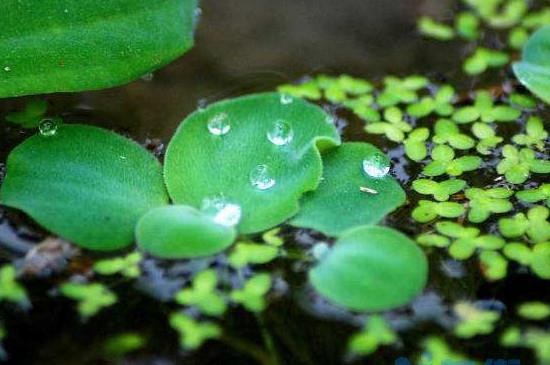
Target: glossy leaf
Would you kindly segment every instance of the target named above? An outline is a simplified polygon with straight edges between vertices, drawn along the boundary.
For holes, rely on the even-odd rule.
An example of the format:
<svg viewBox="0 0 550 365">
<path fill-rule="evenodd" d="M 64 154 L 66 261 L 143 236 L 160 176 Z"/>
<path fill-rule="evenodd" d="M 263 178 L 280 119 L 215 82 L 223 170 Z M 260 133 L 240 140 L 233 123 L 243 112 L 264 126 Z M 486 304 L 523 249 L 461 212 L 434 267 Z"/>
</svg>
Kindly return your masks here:
<svg viewBox="0 0 550 365">
<path fill-rule="evenodd" d="M 174 205 L 157 208 L 150 211 L 139 220 L 136 229 L 136 237 L 138 244 L 141 248 L 157 257 L 172 259 L 200 257 L 214 254 L 222 251 L 228 247 L 234 242 L 236 235 L 235 228 L 218 224 L 210 217 L 189 206 Z"/>
<path fill-rule="evenodd" d="M 83 247 L 98 250 L 114 250 L 131 244 L 134 239 L 134 228 L 139 218 L 152 208 L 166 204 L 168 200 L 161 174 L 161 166 L 154 156 L 132 141 L 108 131 L 94 127 L 79 125 L 62 125 L 52 136 L 34 135 L 10 152 L 7 163 L 7 174 L 0 191 L 0 200 L 2 204 L 22 210 L 47 229 L 54 233 Z"/>
<path fill-rule="evenodd" d="M 290 221 L 293 226 L 312 228 L 331 236 L 337 236 L 347 229 L 362 225 L 376 224 L 386 215 L 404 203 L 406 197 L 404 192 L 396 180 L 387 173 L 389 169 L 389 162 L 382 152 L 372 145 L 364 143 L 346 143 L 338 148 L 328 152 L 323 156 L 324 164 L 323 179 L 318 189 L 305 195 L 301 202 L 301 208 L 298 214 Z M 371 176 L 363 168 L 363 161 L 374 161 L 381 164 L 380 168 L 385 170 L 380 172 L 381 176 Z"/>
<path fill-rule="evenodd" d="M 269 93 L 248 96 L 216 103 L 189 116 L 179 128 L 169 145 L 166 153 L 165 178 L 169 193 L 175 202 L 200 207 L 208 199 L 222 195 L 230 202 L 242 207 L 242 220 L 238 227 L 239 232 L 248 233 L 261 231 L 274 226 L 293 216 L 298 210 L 298 200 L 304 192 L 316 189 L 323 168 L 319 149 L 325 149 L 339 143 L 339 137 L 329 115 L 318 107 L 284 94 Z M 279 134 L 278 139 L 269 138 L 270 133 Z"/>
<path fill-rule="evenodd" d="M 546 26 L 534 33 L 528 40 L 523 49 L 521 61 L 514 64 L 513 69 L 516 76 L 522 84 L 528 88 L 532 92 L 547 103 L 550 103 L 550 26 Z"/>
<path fill-rule="evenodd" d="M 0 84 L 0 97 L 7 97 L 56 92 L 70 92 L 111 87 L 128 82 L 165 65 L 181 55 L 192 46 L 195 21 L 196 0 L 163 0 L 153 3 L 145 0 L 113 0 L 99 5 L 95 2 L 81 1 L 48 2 L 27 0 L 15 1 L 3 1 L 0 7 L 0 20 L 3 30 L 0 36 L 0 53 L 2 57 Z"/>
<path fill-rule="evenodd" d="M 310 281 L 315 289 L 324 297 L 334 303 L 354 310 L 367 311 L 377 311 L 391 309 L 405 304 L 414 298 L 423 288 L 426 282 L 428 269 L 426 257 L 416 244 L 404 235 L 392 229 L 375 226 L 367 226 L 353 229 L 344 233 L 320 262 L 309 273 Z"/>
</svg>

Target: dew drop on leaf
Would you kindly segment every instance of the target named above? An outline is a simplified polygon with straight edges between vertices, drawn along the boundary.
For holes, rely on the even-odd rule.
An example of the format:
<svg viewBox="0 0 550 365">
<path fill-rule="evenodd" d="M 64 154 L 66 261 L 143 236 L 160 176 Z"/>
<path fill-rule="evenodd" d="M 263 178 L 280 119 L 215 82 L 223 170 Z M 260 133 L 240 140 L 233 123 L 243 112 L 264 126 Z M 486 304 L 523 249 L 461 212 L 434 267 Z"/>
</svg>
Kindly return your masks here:
<svg viewBox="0 0 550 365">
<path fill-rule="evenodd" d="M 371 156 L 363 160 L 362 165 L 363 169 L 368 176 L 375 178 L 379 178 L 383 177 L 387 175 L 390 169 L 390 165 L 387 157 L 380 153 L 376 153 Z"/>
<path fill-rule="evenodd" d="M 283 105 L 288 105 L 292 103 L 293 101 L 293 97 L 287 94 L 281 94 L 280 99 L 280 103 Z"/>
<path fill-rule="evenodd" d="M 57 132 L 58 127 L 58 123 L 54 119 L 46 118 L 48 119 L 43 119 L 39 124 L 39 131 L 42 136 L 49 137 L 55 135 Z"/>
<path fill-rule="evenodd" d="M 271 130 L 267 133 L 267 137 L 270 142 L 278 146 L 282 146 L 288 144 L 293 140 L 294 132 L 292 128 L 289 124 L 282 120 L 276 121 Z"/>
<path fill-rule="evenodd" d="M 270 172 L 268 166 L 262 164 L 258 165 L 252 169 L 249 175 L 249 180 L 252 186 L 260 190 L 266 190 L 272 188 L 276 183 L 275 179 L 271 178 Z"/>
<path fill-rule="evenodd" d="M 241 208 L 238 204 L 230 203 L 222 194 L 209 198 L 205 198 L 202 202 L 201 207 L 201 211 L 205 214 L 209 216 L 218 224 L 229 227 L 236 226 L 240 221 L 242 213 Z"/>
<path fill-rule="evenodd" d="M 226 134 L 230 131 L 231 127 L 229 122 L 227 113 L 220 113 L 212 117 L 208 122 L 208 129 L 210 133 L 214 135 L 221 136 Z"/>
</svg>

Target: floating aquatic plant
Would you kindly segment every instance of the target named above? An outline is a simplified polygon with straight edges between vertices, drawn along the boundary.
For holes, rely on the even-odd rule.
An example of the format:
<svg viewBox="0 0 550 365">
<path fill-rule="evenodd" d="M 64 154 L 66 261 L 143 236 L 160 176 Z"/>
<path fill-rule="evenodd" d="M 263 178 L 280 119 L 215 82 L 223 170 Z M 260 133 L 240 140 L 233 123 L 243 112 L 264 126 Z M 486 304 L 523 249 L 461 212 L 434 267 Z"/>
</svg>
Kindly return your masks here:
<svg viewBox="0 0 550 365">
<path fill-rule="evenodd" d="M 468 218 L 470 222 L 477 223 L 481 223 L 488 219 L 492 213 L 505 213 L 511 211 L 513 208 L 513 204 L 508 199 L 514 195 L 514 191 L 506 188 L 495 188 L 489 189 L 471 188 L 465 190 L 465 194 L 469 201 L 469 209 Z"/>
<path fill-rule="evenodd" d="M 353 354 L 363 356 L 374 353 L 380 346 L 391 345 L 397 341 L 397 336 L 396 334 L 382 317 L 378 315 L 373 315 L 368 317 L 363 329 L 351 337 L 348 343 L 348 351 Z"/>
<path fill-rule="evenodd" d="M 497 172 L 504 175 L 507 181 L 513 184 L 521 184 L 527 180 L 531 173 L 536 173 L 545 174 L 550 173 L 550 161 L 544 160 L 537 158 L 536 154 L 533 150 L 526 148 L 519 150 L 515 147 L 511 145 L 505 145 L 502 150 L 502 154 L 503 158 L 497 166 Z"/>
<path fill-rule="evenodd" d="M 175 299 L 179 304 L 196 307 L 204 314 L 212 316 L 220 316 L 226 311 L 226 303 L 224 299 L 216 290 L 218 281 L 217 274 L 214 270 L 209 269 L 198 273 L 193 279 L 193 283 L 191 288 L 183 289 L 176 294 Z"/>
<path fill-rule="evenodd" d="M 116 303 L 118 299 L 116 295 L 101 283 L 88 283 L 66 282 L 60 286 L 59 290 L 62 295 L 78 302 L 78 311 L 83 319 L 87 319 L 95 315 L 102 309 L 110 306 Z"/>
<path fill-rule="evenodd" d="M 431 155 L 433 161 L 426 165 L 422 171 L 424 175 L 433 177 L 445 174 L 452 176 L 459 176 L 466 172 L 475 170 L 480 167 L 482 160 L 479 156 L 472 155 L 468 155 L 455 158 L 455 153 L 453 149 L 446 145 L 438 145 L 432 150 Z"/>
<path fill-rule="evenodd" d="M 418 179 L 413 181 L 412 188 L 417 192 L 421 194 L 429 195 L 433 195 L 434 199 L 441 202 L 449 200 L 450 196 L 457 193 L 463 189 L 467 185 L 466 181 L 459 179 L 451 179 L 439 182 L 433 180 L 425 179 Z"/>
</svg>

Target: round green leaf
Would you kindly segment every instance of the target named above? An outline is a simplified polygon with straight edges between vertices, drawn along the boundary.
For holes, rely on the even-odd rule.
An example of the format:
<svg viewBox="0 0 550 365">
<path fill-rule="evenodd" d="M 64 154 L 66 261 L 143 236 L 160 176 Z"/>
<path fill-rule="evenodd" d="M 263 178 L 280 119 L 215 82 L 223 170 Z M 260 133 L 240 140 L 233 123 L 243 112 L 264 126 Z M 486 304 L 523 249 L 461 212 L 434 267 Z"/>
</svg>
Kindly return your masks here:
<svg viewBox="0 0 550 365">
<path fill-rule="evenodd" d="M 550 103 L 550 26 L 545 26 L 533 34 L 529 39 L 525 45 L 522 54 L 522 60 L 513 65 L 513 69 L 516 76 L 522 84 L 526 86 L 528 89 L 547 103 Z"/>
<path fill-rule="evenodd" d="M 206 199 L 222 195 L 231 203 L 240 205 L 242 209 L 242 219 L 238 229 L 242 233 L 258 232 L 277 225 L 298 212 L 298 201 L 304 192 L 313 190 L 317 187 L 322 171 L 322 163 L 319 150 L 339 144 L 339 136 L 329 116 L 320 108 L 302 100 L 275 93 L 265 93 L 219 102 L 192 114 L 182 123 L 169 145 L 166 153 L 165 178 L 169 193 L 175 202 L 200 207 Z M 273 139 L 275 131 L 279 138 Z"/>
<path fill-rule="evenodd" d="M 0 201 L 5 205 L 22 210 L 47 229 L 58 235 L 83 247 L 98 250 L 115 250 L 133 242 L 135 225 L 141 216 L 152 208 L 166 204 L 168 200 L 162 177 L 160 164 L 153 155 L 131 140 L 99 128 L 80 125 L 61 125 L 52 136 L 34 135 L 10 152 L 7 163 L 7 174 L 0 191 Z"/>
<path fill-rule="evenodd" d="M 388 228 L 376 226 L 363 226 L 345 232 L 319 264 L 310 271 L 309 278 L 314 288 L 324 297 L 334 303 L 354 310 L 369 311 L 377 311 L 390 309 L 406 304 L 416 296 L 424 287 L 426 283 L 428 270 L 427 261 L 423 253 L 413 241 L 397 231 Z"/>
<path fill-rule="evenodd" d="M 100 4 L 94 1 L 64 1 L 54 2 L 22 0 L 2 2 L 0 6 L 0 21 L 3 30 L 0 36 L 0 52 L 3 56 L 0 66 L 0 97 L 8 97 L 44 93 L 78 91 L 104 88 L 123 84 L 165 65 L 181 55 L 192 46 L 195 21 L 196 0 L 158 0 L 154 4 L 146 0 L 111 0 Z"/>
<path fill-rule="evenodd" d="M 338 148 L 331 150 L 323 156 L 324 164 L 323 178 L 319 187 L 316 191 L 307 193 L 302 200 L 302 205 L 300 211 L 290 222 L 293 226 L 312 228 L 330 236 L 337 236 L 347 229 L 362 225 L 376 224 L 386 215 L 404 203 L 406 197 L 403 190 L 395 179 L 388 174 L 389 164 L 382 163 L 387 169 L 381 177 L 373 177 L 363 170 L 363 161 L 374 161 L 380 158 L 387 161 L 387 157 L 378 149 L 372 145 L 365 143 L 345 143 Z"/>
<path fill-rule="evenodd" d="M 231 245 L 236 237 L 236 232 L 233 227 L 217 224 L 213 219 L 191 207 L 174 205 L 157 208 L 150 211 L 139 220 L 136 229 L 136 238 L 139 246 L 153 255 L 161 258 L 174 259 L 200 257 L 215 254 L 222 251 Z"/>
</svg>

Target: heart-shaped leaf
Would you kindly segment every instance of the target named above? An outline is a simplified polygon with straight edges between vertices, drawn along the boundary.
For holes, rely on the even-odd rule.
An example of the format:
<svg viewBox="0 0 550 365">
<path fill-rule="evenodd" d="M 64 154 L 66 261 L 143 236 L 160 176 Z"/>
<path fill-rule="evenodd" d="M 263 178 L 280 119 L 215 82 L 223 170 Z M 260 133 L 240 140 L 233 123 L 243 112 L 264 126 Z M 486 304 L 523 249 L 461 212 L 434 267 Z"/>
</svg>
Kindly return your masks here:
<svg viewBox="0 0 550 365">
<path fill-rule="evenodd" d="M 216 223 L 212 218 L 188 206 L 166 206 L 151 210 L 140 219 L 136 228 L 136 236 L 138 244 L 146 251 L 158 257 L 172 259 L 200 257 L 214 254 L 222 251 L 234 242 L 236 235 L 234 228 Z"/>
<path fill-rule="evenodd" d="M 47 229 L 58 235 L 83 247 L 98 250 L 115 250 L 133 242 L 135 225 L 141 216 L 154 207 L 165 205 L 168 201 L 162 178 L 161 166 L 154 156 L 132 141 L 108 131 L 95 127 L 80 125 L 63 125 L 47 135 L 38 134 L 29 138 L 10 153 L 7 163 L 7 174 L 0 191 L 0 200 L 2 204 L 22 210 Z"/>
<path fill-rule="evenodd" d="M 525 45 L 522 54 L 522 60 L 513 65 L 513 69 L 516 76 L 522 84 L 526 86 L 528 89 L 547 103 L 550 103 L 550 26 L 545 26 L 533 34 L 529 39 Z"/>
<path fill-rule="evenodd" d="M 355 228 L 344 233 L 337 241 L 320 263 L 310 271 L 309 278 L 314 288 L 324 297 L 334 303 L 354 310 L 369 311 L 377 311 L 391 309 L 405 304 L 415 297 L 424 287 L 427 279 L 428 268 L 426 257 L 414 242 L 401 233 L 392 229 L 378 226 L 364 226 Z"/>
<path fill-rule="evenodd" d="M 0 6 L 0 22 L 2 26 L 0 37 L 0 52 L 2 59 L 0 66 L 0 98 L 44 93 L 78 91 L 116 86 L 133 80 L 167 64 L 188 50 L 193 44 L 193 36 L 196 19 L 195 10 L 197 6 L 197 0 L 160 0 L 153 2 L 146 0 L 112 0 L 99 3 L 92 1 L 44 1 L 23 0 L 19 1 L 4 1 Z"/>
<path fill-rule="evenodd" d="M 324 164 L 324 169 L 322 182 L 317 190 L 306 194 L 302 200 L 302 206 L 297 216 L 292 219 L 291 224 L 295 226 L 311 228 L 332 236 L 337 236 L 347 229 L 362 225 L 376 224 L 386 215 L 404 203 L 406 197 L 403 190 L 395 179 L 389 175 L 390 165 L 388 158 L 378 149 L 372 145 L 365 143 L 345 143 L 338 148 L 330 151 L 323 156 Z"/>
<path fill-rule="evenodd" d="M 295 214 L 298 210 L 298 201 L 304 192 L 313 190 L 317 187 L 322 170 L 322 163 L 319 150 L 339 143 L 339 136 L 329 116 L 320 108 L 304 101 L 283 94 L 268 93 L 248 96 L 216 103 L 203 110 L 199 110 L 185 119 L 168 146 L 165 162 L 165 178 L 170 196 L 176 203 L 200 207 L 208 200 L 222 197 L 228 202 L 242 207 L 242 220 L 238 228 L 241 233 L 258 232 L 277 225 Z"/>
</svg>

